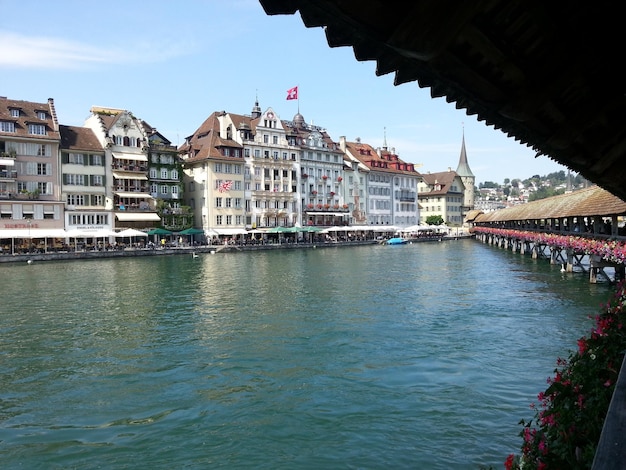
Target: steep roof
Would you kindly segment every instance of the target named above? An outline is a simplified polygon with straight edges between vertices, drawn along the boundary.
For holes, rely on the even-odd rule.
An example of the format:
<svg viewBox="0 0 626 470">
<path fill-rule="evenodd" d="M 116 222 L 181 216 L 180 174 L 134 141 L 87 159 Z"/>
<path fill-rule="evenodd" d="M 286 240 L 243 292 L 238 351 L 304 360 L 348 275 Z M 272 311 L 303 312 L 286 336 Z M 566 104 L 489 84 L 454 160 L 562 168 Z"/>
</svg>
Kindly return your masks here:
<svg viewBox="0 0 626 470">
<path fill-rule="evenodd" d="M 10 122 L 14 122 L 14 132 L 2 132 L 0 129 L 0 135 L 7 137 L 22 137 L 22 138 L 47 140 L 52 139 L 60 139 L 59 128 L 53 99 L 51 98 L 45 103 L 9 99 L 6 97 L 0 97 L 0 121 Z M 45 126 L 46 130 L 46 135 L 34 134 L 29 133 L 29 124 L 37 124 Z M 14 116 L 11 111 L 15 111 L 20 115 Z M 45 113 L 45 117 L 42 120 L 40 114 Z"/>
<path fill-rule="evenodd" d="M 602 188 L 595 185 L 584 189 L 511 207 L 478 215 L 475 219 L 475 223 L 495 222 L 517 220 L 528 220 L 569 217 L 626 215 L 626 203 Z"/>
<path fill-rule="evenodd" d="M 457 176 L 457 173 L 453 171 L 443 171 L 445 172 L 427 173 L 423 173 L 422 176 L 423 181 L 431 188 L 431 191 L 418 191 L 418 198 L 422 198 L 445 195 L 451 191 L 452 184 Z M 435 190 L 436 184 L 441 186 L 440 190 Z M 462 190 L 462 188 L 458 191 Z"/>
<path fill-rule="evenodd" d="M 61 149 L 94 152 L 104 152 L 104 149 L 91 128 L 74 126 L 60 125 L 59 127 L 61 139 Z"/>
<path fill-rule="evenodd" d="M 218 119 L 218 115 L 223 115 L 224 111 L 212 113 L 191 136 L 187 137 L 185 143 L 179 147 L 178 152 L 180 156 L 188 155 L 184 163 L 195 163 L 209 159 L 215 159 L 232 160 L 232 157 L 228 157 L 223 155 L 220 149 L 223 147 L 234 148 L 243 148 L 240 144 L 233 140 L 227 139 L 220 137 L 220 124 Z"/>
<path fill-rule="evenodd" d="M 402 174 L 414 176 L 418 176 L 421 174 L 415 170 L 414 164 L 405 162 L 398 157 L 398 155 L 385 149 L 381 149 L 380 153 L 370 145 L 360 142 L 345 142 L 346 150 L 352 157 L 357 159 L 372 171 L 377 171 L 398 174 Z"/>
<path fill-rule="evenodd" d="M 429 89 L 432 97 L 445 97 L 446 101 L 534 150 L 538 156 L 545 156 L 560 163 L 620 197 L 626 200 L 626 129 L 624 125 L 626 106 L 621 62 L 615 52 L 624 48 L 623 17 L 604 3 L 589 4 L 582 8 L 570 4 L 540 0 L 500 0 L 460 2 L 451 0 L 401 2 L 384 0 L 259 0 L 268 15 L 299 13 L 305 27 L 323 27 L 330 47 L 348 46 L 353 48 L 356 61 L 376 61 L 376 75 L 395 74 L 394 85 L 412 82 Z"/>
<path fill-rule="evenodd" d="M 458 167 L 457 166 L 456 172 L 459 176 L 464 177 L 473 177 L 475 176 L 472 172 L 469 166 L 467 156 L 464 136 L 463 134 L 462 141 L 462 145 L 461 150 Z"/>
</svg>

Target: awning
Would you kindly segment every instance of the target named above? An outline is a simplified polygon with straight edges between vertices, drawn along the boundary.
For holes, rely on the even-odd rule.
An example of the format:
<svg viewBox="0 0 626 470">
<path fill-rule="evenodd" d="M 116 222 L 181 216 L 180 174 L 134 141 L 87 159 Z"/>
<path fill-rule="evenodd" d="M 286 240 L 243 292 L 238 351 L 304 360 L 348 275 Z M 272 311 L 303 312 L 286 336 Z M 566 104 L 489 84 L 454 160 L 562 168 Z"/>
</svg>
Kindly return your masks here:
<svg viewBox="0 0 626 470">
<path fill-rule="evenodd" d="M 89 229 L 82 230 L 76 229 L 78 230 L 70 230 L 65 233 L 65 238 L 100 238 L 107 237 L 116 236 L 116 232 L 107 229 L 93 230 L 87 230 Z"/>
<path fill-rule="evenodd" d="M 139 154 L 121 154 L 113 153 L 112 155 L 114 159 L 130 160 L 143 161 L 147 162 L 148 160 L 147 155 Z"/>
<path fill-rule="evenodd" d="M 347 212 L 339 212 L 341 213 L 333 212 L 306 212 L 306 215 L 321 215 L 340 216 L 338 217 L 345 216 L 349 216 L 349 213 Z"/>
<path fill-rule="evenodd" d="M 247 230 L 238 228 L 233 228 L 229 229 L 212 229 L 219 235 L 232 235 L 247 234 L 248 232 Z"/>
<path fill-rule="evenodd" d="M 62 238 L 66 237 L 66 231 L 63 229 L 54 229 L 19 229 L 11 230 L 13 229 L 0 230 L 0 239 L 21 238 Z"/>
<path fill-rule="evenodd" d="M 15 164 L 15 159 L 4 159 L 0 158 L 0 165 L 10 166 L 14 166 Z"/>
<path fill-rule="evenodd" d="M 153 198 L 149 193 L 135 192 L 116 192 L 114 193 L 120 197 L 127 198 L 135 198 L 139 199 L 144 198 L 149 199 L 153 199 Z"/>
<path fill-rule="evenodd" d="M 141 180 L 146 180 L 148 179 L 146 175 L 145 174 L 133 173 L 127 173 L 113 172 L 113 177 L 117 179 Z"/>
<path fill-rule="evenodd" d="M 126 212 L 116 212 L 115 215 L 117 220 L 122 221 L 160 221 L 161 219 L 158 214 L 150 212 L 137 212 L 130 211 Z"/>
</svg>

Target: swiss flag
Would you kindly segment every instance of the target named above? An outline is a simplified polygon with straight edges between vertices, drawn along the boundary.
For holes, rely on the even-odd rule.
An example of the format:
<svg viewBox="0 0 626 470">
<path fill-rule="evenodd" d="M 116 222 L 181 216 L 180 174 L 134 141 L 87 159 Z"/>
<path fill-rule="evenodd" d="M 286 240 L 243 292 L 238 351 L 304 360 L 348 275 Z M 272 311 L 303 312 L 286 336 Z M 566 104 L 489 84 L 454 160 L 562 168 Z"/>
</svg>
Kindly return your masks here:
<svg viewBox="0 0 626 470">
<path fill-rule="evenodd" d="M 297 86 L 287 90 L 287 95 L 286 100 L 293 100 L 298 99 L 298 88 Z"/>
</svg>

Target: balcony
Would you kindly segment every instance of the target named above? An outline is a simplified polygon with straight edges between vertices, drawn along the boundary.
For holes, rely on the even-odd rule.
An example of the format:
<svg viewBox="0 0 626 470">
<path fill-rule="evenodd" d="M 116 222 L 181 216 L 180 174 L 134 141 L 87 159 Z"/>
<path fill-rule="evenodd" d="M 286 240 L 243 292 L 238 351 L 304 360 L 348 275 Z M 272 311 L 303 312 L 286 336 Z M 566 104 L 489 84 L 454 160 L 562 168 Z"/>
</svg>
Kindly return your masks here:
<svg viewBox="0 0 626 470">
<path fill-rule="evenodd" d="M 349 213 L 349 206 L 346 204 L 340 205 L 342 204 L 307 204 L 304 209 L 306 213 L 311 211 L 316 212 L 340 212 Z"/>
<path fill-rule="evenodd" d="M 17 177 L 17 170 L 0 170 L 0 179 L 16 179 Z"/>
</svg>

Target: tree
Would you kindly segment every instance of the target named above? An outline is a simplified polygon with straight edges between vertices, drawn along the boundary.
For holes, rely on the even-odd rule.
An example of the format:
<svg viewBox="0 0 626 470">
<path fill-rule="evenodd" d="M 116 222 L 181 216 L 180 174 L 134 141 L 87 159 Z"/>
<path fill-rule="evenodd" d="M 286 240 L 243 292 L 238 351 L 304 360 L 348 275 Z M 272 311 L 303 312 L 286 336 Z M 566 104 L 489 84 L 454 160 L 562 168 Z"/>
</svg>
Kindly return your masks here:
<svg viewBox="0 0 626 470">
<path fill-rule="evenodd" d="M 440 225 L 444 223 L 444 221 L 441 215 L 432 215 L 427 217 L 425 221 L 427 225 Z"/>
</svg>

